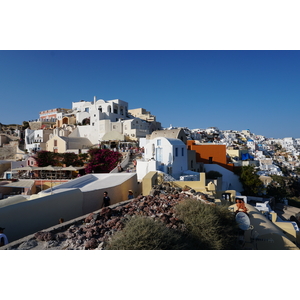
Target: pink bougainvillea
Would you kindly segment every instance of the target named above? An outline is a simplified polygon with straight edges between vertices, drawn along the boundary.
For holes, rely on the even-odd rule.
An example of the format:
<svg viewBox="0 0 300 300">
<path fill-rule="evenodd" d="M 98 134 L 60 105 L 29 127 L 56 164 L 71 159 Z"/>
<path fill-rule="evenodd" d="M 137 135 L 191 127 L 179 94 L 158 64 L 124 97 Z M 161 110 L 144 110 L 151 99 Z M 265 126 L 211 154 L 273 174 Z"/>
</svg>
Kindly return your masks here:
<svg viewBox="0 0 300 300">
<path fill-rule="evenodd" d="M 116 167 L 122 156 L 122 154 L 116 151 L 112 151 L 108 149 L 98 149 L 94 148 L 89 150 L 90 159 L 88 164 L 84 171 L 87 173 L 108 173 Z"/>
</svg>

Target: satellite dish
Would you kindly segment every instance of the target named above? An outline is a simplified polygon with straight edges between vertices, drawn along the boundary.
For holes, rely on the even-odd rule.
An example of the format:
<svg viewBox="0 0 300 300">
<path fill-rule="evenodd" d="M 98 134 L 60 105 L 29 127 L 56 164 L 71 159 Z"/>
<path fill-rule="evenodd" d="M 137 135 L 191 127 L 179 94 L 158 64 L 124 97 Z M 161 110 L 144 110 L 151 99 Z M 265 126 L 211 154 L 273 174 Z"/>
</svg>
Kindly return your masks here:
<svg viewBox="0 0 300 300">
<path fill-rule="evenodd" d="M 247 214 L 243 212 L 238 212 L 235 217 L 236 221 L 237 222 L 240 229 L 244 230 L 248 230 L 250 227 L 250 220 Z"/>
</svg>

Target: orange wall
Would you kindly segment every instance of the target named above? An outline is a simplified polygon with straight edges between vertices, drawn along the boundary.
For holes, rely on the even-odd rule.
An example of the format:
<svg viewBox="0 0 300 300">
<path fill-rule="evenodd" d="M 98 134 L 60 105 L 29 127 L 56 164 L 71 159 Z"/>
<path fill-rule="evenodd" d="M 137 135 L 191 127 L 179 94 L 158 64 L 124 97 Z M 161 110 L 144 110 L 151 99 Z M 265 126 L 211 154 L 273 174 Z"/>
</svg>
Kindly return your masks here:
<svg viewBox="0 0 300 300">
<path fill-rule="evenodd" d="M 201 162 L 205 164 L 213 163 L 214 164 L 218 164 L 232 171 L 233 169 L 233 164 L 228 164 L 227 162 L 226 149 L 226 145 L 216 144 L 206 144 L 196 145 L 194 141 L 190 140 L 187 141 L 188 150 L 194 150 L 196 153 L 196 158 L 197 162 Z M 211 162 L 210 160 L 211 157 Z"/>
</svg>

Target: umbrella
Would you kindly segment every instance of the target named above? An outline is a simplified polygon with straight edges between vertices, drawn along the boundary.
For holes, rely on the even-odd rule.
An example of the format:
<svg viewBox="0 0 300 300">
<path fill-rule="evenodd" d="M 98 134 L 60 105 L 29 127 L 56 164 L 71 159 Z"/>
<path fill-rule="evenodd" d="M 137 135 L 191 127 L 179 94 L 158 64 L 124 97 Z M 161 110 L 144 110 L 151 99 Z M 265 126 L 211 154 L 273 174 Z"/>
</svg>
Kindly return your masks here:
<svg viewBox="0 0 300 300">
<path fill-rule="evenodd" d="M 45 167 L 42 167 L 42 170 L 49 171 L 55 171 L 56 170 L 55 167 L 51 166 L 53 165 L 49 165 Z"/>
<path fill-rule="evenodd" d="M 61 170 L 68 171 L 75 171 L 80 170 L 86 168 L 84 167 L 73 167 L 71 164 L 70 166 L 62 168 Z"/>
<path fill-rule="evenodd" d="M 28 166 L 24 167 L 21 167 L 13 169 L 11 170 L 14 171 L 31 171 L 36 169 L 36 168 Z"/>
<path fill-rule="evenodd" d="M 66 171 L 70 171 L 70 177 L 72 173 L 72 171 L 76 171 L 86 168 L 84 167 L 75 167 L 71 165 L 70 166 L 62 168 L 61 170 Z"/>
</svg>

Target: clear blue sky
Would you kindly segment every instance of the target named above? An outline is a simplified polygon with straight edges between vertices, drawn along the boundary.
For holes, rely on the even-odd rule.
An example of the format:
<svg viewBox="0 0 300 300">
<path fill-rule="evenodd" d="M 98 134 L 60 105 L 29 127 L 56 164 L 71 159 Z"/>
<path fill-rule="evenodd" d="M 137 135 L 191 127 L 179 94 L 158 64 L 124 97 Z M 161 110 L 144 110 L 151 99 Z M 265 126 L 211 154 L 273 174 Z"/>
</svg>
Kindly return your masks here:
<svg viewBox="0 0 300 300">
<path fill-rule="evenodd" d="M 37 119 L 40 111 L 55 108 L 71 108 L 73 102 L 81 100 L 92 101 L 94 96 L 103 100 L 120 99 L 129 103 L 129 109 L 142 107 L 154 114 L 164 127 L 171 125 L 178 127 L 203 128 L 215 126 L 222 130 L 230 129 L 237 130 L 248 129 L 252 132 L 274 138 L 299 137 L 298 117 L 300 109 L 300 51 L 187 51 L 183 50 L 139 51 L 122 50 L 60 51 L 51 50 L 33 51 L 2 51 L 0 53 L 0 91 L 1 107 L 0 122 L 4 124 L 21 123 L 25 120 Z"/>
</svg>

